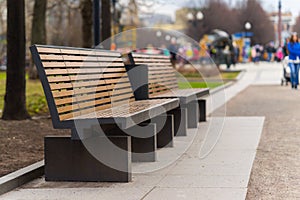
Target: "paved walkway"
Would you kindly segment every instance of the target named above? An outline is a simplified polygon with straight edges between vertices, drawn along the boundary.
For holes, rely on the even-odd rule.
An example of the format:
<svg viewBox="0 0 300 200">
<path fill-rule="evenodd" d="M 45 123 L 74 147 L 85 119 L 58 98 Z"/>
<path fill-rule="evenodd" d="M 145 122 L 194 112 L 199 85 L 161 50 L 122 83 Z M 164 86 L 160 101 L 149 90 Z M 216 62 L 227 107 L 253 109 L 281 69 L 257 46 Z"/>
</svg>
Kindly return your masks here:
<svg viewBox="0 0 300 200">
<path fill-rule="evenodd" d="M 238 116 L 265 116 L 265 121 L 262 135 L 252 172 L 247 197 L 248 200 L 257 199 L 280 199 L 289 200 L 300 199 L 300 139 L 299 135 L 300 127 L 300 91 L 293 90 L 288 87 L 283 87 L 278 85 L 266 86 L 258 85 L 260 86 L 252 86 L 248 88 L 227 104 L 227 116 L 233 117 Z"/>
<path fill-rule="evenodd" d="M 224 93 L 220 92 L 213 95 L 208 100 L 209 112 L 211 116 L 207 123 L 202 123 L 198 129 L 190 129 L 188 137 L 177 137 L 175 143 L 175 148 L 164 148 L 158 152 L 158 162 L 150 164 L 133 164 L 133 171 L 137 173 L 133 176 L 133 182 L 124 184 L 102 183 L 46 183 L 42 178 L 34 181 L 16 190 L 1 196 L 0 200 L 19 199 L 124 199 L 224 199 L 236 200 L 245 199 L 252 166 L 265 121 L 265 117 L 258 117 L 254 116 L 248 117 L 226 117 L 224 114 L 226 111 L 224 104 L 252 84 L 280 84 L 281 69 L 280 65 L 261 64 L 257 66 L 251 64 L 239 66 L 239 68 L 246 68 L 247 72 L 242 79 L 236 84 L 226 89 Z M 218 112 L 214 112 L 217 108 Z"/>
</svg>

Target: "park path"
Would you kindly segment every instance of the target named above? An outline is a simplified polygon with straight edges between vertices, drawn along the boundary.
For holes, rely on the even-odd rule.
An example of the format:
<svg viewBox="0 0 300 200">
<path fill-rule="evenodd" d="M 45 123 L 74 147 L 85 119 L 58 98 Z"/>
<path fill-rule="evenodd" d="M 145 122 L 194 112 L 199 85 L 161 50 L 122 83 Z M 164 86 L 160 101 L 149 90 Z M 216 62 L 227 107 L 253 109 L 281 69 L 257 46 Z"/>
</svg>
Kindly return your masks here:
<svg viewBox="0 0 300 200">
<path fill-rule="evenodd" d="M 281 74 L 280 65 L 276 65 L 264 64 L 247 70 L 249 73 L 254 72 L 251 85 L 226 104 L 226 116 L 230 117 L 245 116 L 243 117 L 257 116 L 261 116 L 265 117 L 262 135 L 252 170 L 250 181 L 248 187 L 247 200 L 268 199 L 282 199 L 287 200 L 300 199 L 300 138 L 299 134 L 300 130 L 300 90 L 291 90 L 289 86 L 279 86 Z"/>
<path fill-rule="evenodd" d="M 252 171 L 247 197 L 248 200 L 267 199 L 282 199 L 287 200 L 300 199 L 300 122 L 300 91 L 291 90 L 290 87 L 272 86 L 263 86 L 251 86 L 244 91 L 227 104 L 227 117 L 242 116 L 248 117 L 253 116 L 264 116 L 265 120 L 262 134 Z"/>
</svg>

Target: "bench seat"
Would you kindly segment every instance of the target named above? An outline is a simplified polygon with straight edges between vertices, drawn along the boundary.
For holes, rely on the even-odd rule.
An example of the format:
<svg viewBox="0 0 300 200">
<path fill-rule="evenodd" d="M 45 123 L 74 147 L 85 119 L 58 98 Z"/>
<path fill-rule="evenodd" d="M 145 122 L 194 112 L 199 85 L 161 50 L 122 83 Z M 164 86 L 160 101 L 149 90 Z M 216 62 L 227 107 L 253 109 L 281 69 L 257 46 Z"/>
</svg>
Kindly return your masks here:
<svg viewBox="0 0 300 200">
<path fill-rule="evenodd" d="M 152 95 L 152 98 L 179 98 L 181 103 L 186 104 L 192 101 L 196 98 L 198 99 L 209 94 L 209 89 L 207 88 L 194 88 L 192 89 L 173 89 L 170 91 L 164 93 Z"/>
<path fill-rule="evenodd" d="M 98 111 L 88 114 L 82 115 L 68 120 L 80 120 L 97 119 L 100 124 L 111 124 L 116 123 L 120 125 L 120 128 L 125 129 L 129 128 L 137 124 L 139 124 L 149 119 L 149 112 L 151 113 L 151 117 L 155 117 L 159 116 L 163 114 L 167 111 L 177 108 L 179 104 L 177 99 L 155 99 L 151 100 L 143 100 L 131 102 L 127 105 L 127 104 L 103 110 Z"/>
</svg>

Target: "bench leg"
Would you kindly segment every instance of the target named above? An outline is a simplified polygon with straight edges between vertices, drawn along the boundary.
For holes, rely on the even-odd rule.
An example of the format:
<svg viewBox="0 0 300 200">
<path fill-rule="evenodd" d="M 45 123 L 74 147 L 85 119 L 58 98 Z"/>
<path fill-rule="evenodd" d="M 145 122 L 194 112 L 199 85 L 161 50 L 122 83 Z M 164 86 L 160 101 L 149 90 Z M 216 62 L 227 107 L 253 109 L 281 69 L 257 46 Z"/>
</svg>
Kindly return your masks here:
<svg viewBox="0 0 300 200">
<path fill-rule="evenodd" d="M 168 147 L 172 147 L 174 146 L 173 142 L 174 134 L 174 119 L 173 115 L 160 115 L 162 116 L 155 117 L 155 118 L 151 120 L 151 122 L 156 124 L 157 134 L 157 147 L 159 148 Z"/>
<path fill-rule="evenodd" d="M 45 177 L 46 181 L 80 181 L 103 182 L 131 182 L 131 141 L 129 136 L 116 136 L 108 137 L 109 141 L 104 137 L 96 137 L 83 140 L 85 141 L 77 140 L 71 140 L 71 137 L 66 136 L 64 137 L 45 137 Z M 110 142 L 114 144 L 112 146 Z"/>
<path fill-rule="evenodd" d="M 205 122 L 206 120 L 206 100 L 204 99 L 199 99 L 198 102 L 200 115 L 199 116 L 199 122 Z"/>
<path fill-rule="evenodd" d="M 122 135 L 131 136 L 131 144 L 132 162 L 152 162 L 156 161 L 157 140 L 156 137 L 156 124 L 152 123 L 142 123 L 140 124 L 135 126 L 124 130 L 119 127 L 115 124 L 105 125 L 101 126 L 101 128 L 105 133 L 107 135 L 111 136 L 115 136 Z"/>
<path fill-rule="evenodd" d="M 188 120 L 188 128 L 196 128 L 198 127 L 199 117 L 199 108 L 198 101 L 193 101 L 189 103 L 184 105 L 184 106 L 187 110 L 188 118 L 187 116 Z"/>
<path fill-rule="evenodd" d="M 187 134 L 187 109 L 185 108 L 177 108 L 168 112 L 168 114 L 170 114 L 174 116 L 174 132 L 175 136 L 186 136 Z"/>
<path fill-rule="evenodd" d="M 138 126 L 135 126 L 131 128 L 125 130 L 126 133 L 131 136 L 132 144 L 132 162 L 155 162 L 156 160 L 157 141 L 156 134 L 156 124 L 150 123 L 143 123 Z"/>
</svg>

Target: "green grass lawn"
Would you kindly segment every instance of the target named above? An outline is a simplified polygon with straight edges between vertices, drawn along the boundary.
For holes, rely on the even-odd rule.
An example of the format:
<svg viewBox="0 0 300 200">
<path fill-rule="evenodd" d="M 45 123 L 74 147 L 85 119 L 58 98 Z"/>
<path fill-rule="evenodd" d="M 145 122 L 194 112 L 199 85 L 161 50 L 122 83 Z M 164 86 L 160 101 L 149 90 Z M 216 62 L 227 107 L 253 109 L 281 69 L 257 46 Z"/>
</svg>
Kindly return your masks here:
<svg viewBox="0 0 300 200">
<path fill-rule="evenodd" d="M 5 79 L 6 75 L 5 72 L 0 72 L 0 110 L 3 110 L 4 102 L 5 87 L 6 83 Z"/>
<path fill-rule="evenodd" d="M 232 80 L 236 78 L 237 78 L 237 76 L 241 73 L 237 71 L 232 71 L 234 72 L 221 72 L 219 76 L 218 74 L 218 76 L 214 77 L 209 77 L 215 79 L 220 79 L 220 75 L 223 80 L 233 79 Z M 200 74 L 198 73 L 182 73 L 183 76 L 187 78 L 202 78 Z"/>
<path fill-rule="evenodd" d="M 222 72 L 221 75 L 222 79 L 236 79 L 240 73 L 241 72 L 237 72 L 236 71 L 232 72 Z"/>
<path fill-rule="evenodd" d="M 5 80 L 6 76 L 5 72 L 1 72 L 0 70 L 0 81 L 3 80 Z"/>
<path fill-rule="evenodd" d="M 27 77 L 26 86 L 26 103 L 28 112 L 32 115 L 42 114 L 48 112 L 47 102 L 46 101 L 42 87 L 42 86 L 39 80 L 28 80 L 28 78 Z M 0 72 L 0 110 L 3 110 L 4 104 L 5 87 L 6 83 L 6 73 L 4 72 Z"/>
<path fill-rule="evenodd" d="M 224 84 L 220 82 L 207 82 L 209 83 L 201 82 L 179 82 L 179 87 L 180 89 L 197 88 L 207 88 L 207 87 L 211 89 L 215 88 Z"/>
</svg>

